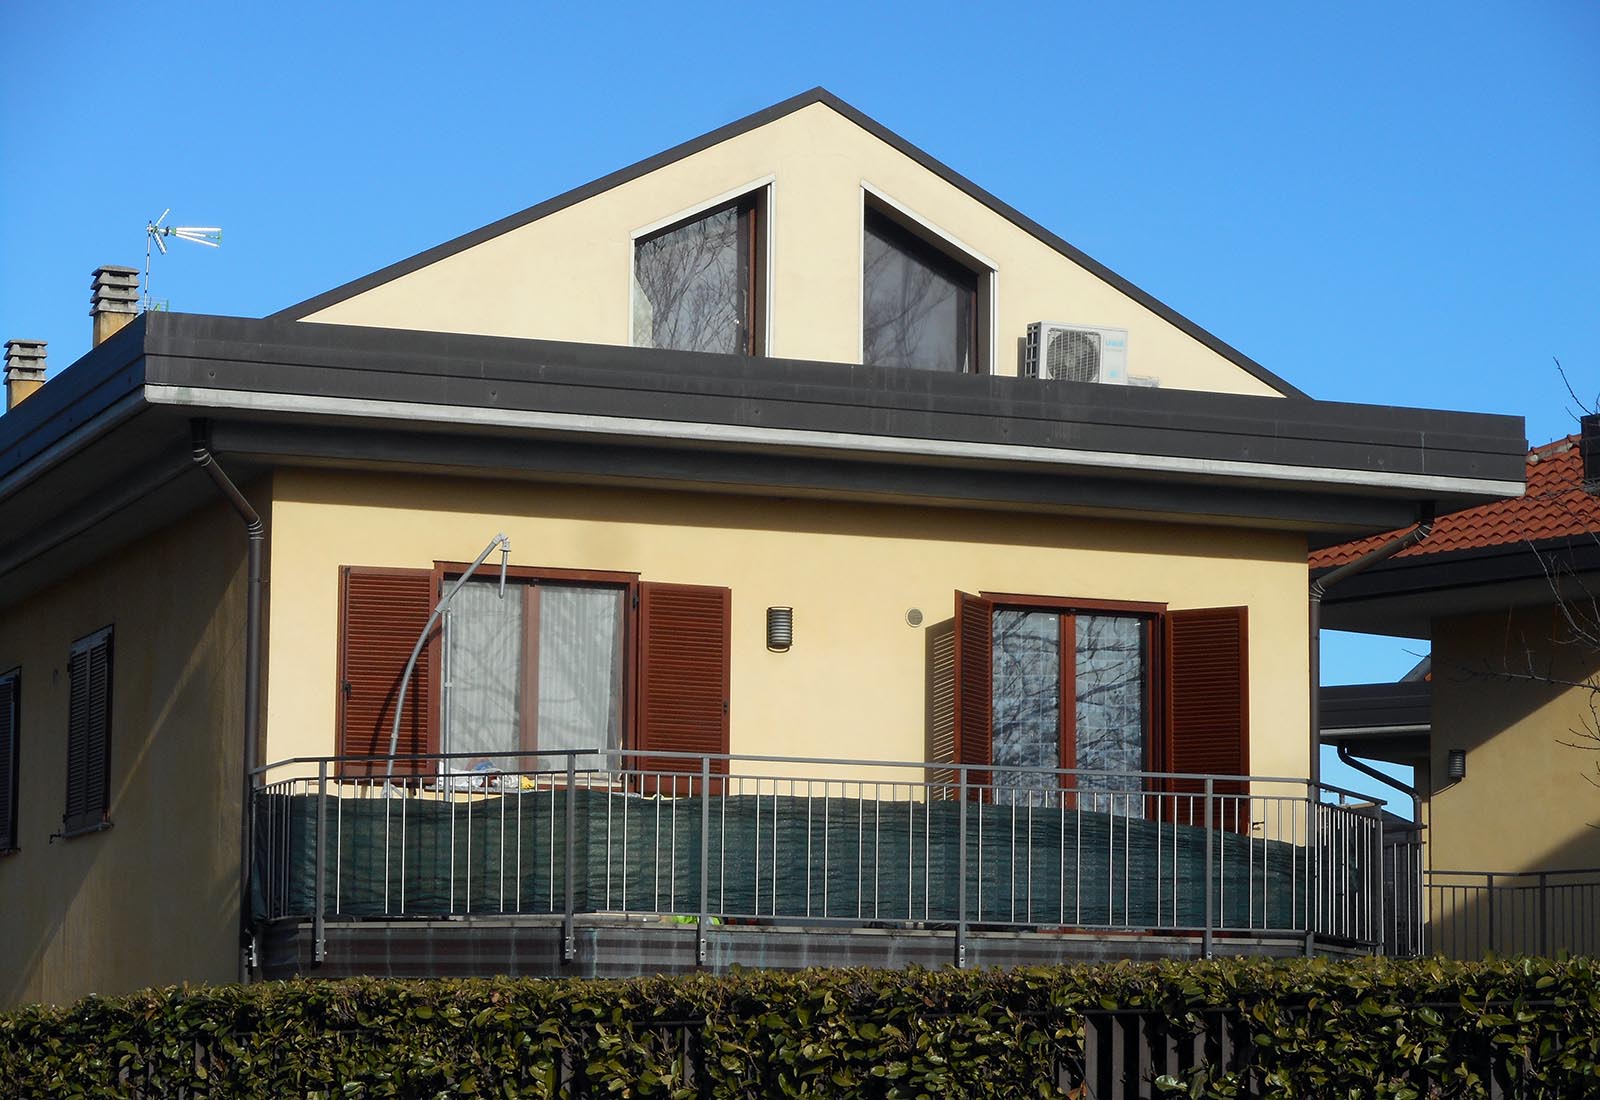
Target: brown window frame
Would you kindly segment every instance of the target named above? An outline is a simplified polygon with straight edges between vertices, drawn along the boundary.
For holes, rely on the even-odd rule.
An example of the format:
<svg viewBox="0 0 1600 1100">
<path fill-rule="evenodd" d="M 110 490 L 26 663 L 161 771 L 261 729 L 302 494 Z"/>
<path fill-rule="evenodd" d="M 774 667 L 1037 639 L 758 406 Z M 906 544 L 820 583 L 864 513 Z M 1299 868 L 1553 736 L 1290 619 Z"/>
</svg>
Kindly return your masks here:
<svg viewBox="0 0 1600 1100">
<path fill-rule="evenodd" d="M 18 831 L 20 816 L 18 805 L 20 790 L 20 755 L 22 700 L 22 667 L 18 666 L 0 673 L 0 685 L 10 685 L 9 698 L 10 713 L 6 720 L 9 731 L 9 740 L 0 744 L 0 755 L 3 755 L 8 789 L 6 803 L 8 810 L 5 819 L 0 819 L 0 857 L 20 850 Z"/>
<path fill-rule="evenodd" d="M 993 316 L 994 270 L 888 202 L 864 189 L 863 194 L 861 287 L 863 308 L 863 358 L 865 350 L 866 239 L 869 219 L 878 218 L 890 231 L 888 236 L 901 238 L 912 254 L 936 267 L 970 276 L 975 284 L 968 326 L 969 337 L 968 358 L 970 374 L 993 374 L 995 368 L 991 360 Z"/>
<path fill-rule="evenodd" d="M 769 281 L 767 253 L 768 184 L 728 200 L 696 211 L 665 226 L 633 238 L 630 250 L 629 286 L 636 277 L 637 253 L 639 248 L 696 222 L 731 209 L 739 211 L 740 246 L 747 256 L 745 295 L 745 339 L 739 353 L 749 357 L 766 356 L 767 285 Z M 630 343 L 634 340 L 630 315 Z"/>
<path fill-rule="evenodd" d="M 632 751 L 636 737 L 636 725 L 639 627 L 638 617 L 640 574 L 636 572 L 589 570 L 508 565 L 505 574 L 509 587 L 513 582 L 521 588 L 524 602 L 522 659 L 520 673 L 522 684 L 537 683 L 538 642 L 537 593 L 539 582 L 622 589 L 624 593 L 624 616 L 622 696 L 619 749 Z M 429 663 L 431 682 L 439 686 L 430 701 L 429 721 L 433 731 L 433 741 L 443 752 L 444 700 L 442 667 L 444 644 L 430 646 Z M 530 694 L 519 715 L 519 750 L 526 753 L 538 752 L 538 707 L 536 694 Z M 434 561 L 432 587 L 436 601 L 442 597 L 447 581 L 460 576 L 471 566 L 470 562 Z M 499 567 L 485 565 L 474 576 L 474 580 L 493 580 L 499 577 Z"/>
</svg>

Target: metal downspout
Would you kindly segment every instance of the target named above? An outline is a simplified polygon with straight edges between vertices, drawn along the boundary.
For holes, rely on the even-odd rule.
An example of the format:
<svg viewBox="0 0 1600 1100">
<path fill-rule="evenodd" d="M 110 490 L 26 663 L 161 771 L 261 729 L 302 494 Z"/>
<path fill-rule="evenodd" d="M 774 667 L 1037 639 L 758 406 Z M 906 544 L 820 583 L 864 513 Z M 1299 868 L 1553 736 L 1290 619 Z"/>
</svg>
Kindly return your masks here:
<svg viewBox="0 0 1600 1100">
<path fill-rule="evenodd" d="M 1308 593 L 1309 599 L 1308 631 L 1310 702 L 1310 781 L 1315 787 L 1321 780 L 1320 755 L 1321 724 L 1320 715 L 1320 641 L 1322 600 L 1328 589 L 1421 542 L 1433 532 L 1433 507 L 1430 502 L 1424 507 L 1422 519 L 1410 530 L 1354 560 L 1310 581 Z"/>
<path fill-rule="evenodd" d="M 1337 755 L 1344 764 L 1408 796 L 1412 802 L 1413 812 L 1412 823 L 1420 827 L 1421 823 L 1420 811 L 1421 805 L 1420 793 L 1416 787 L 1384 773 L 1350 754 L 1348 747 L 1341 744 L 1336 746 Z"/>
<path fill-rule="evenodd" d="M 1423 506 L 1422 517 L 1412 529 L 1352 561 L 1310 581 L 1308 588 L 1309 732 L 1309 781 L 1308 792 L 1312 809 L 1321 803 L 1320 637 L 1322 601 L 1327 589 L 1425 540 L 1432 532 L 1434 513 L 1432 501 Z M 1316 952 L 1316 918 L 1308 912 L 1308 929 L 1305 939 L 1305 954 L 1309 957 Z M 1316 866 L 1317 843 L 1315 839 L 1308 850 L 1309 872 L 1314 882 L 1319 872 Z"/>
<path fill-rule="evenodd" d="M 246 623 L 241 823 L 240 904 L 240 938 L 239 975 L 241 983 L 249 980 L 253 949 L 252 906 L 252 806 L 255 784 L 253 773 L 259 754 L 259 704 L 261 648 L 262 565 L 264 541 L 264 522 L 209 451 L 207 426 L 201 420 L 192 423 L 192 460 L 202 469 L 245 524 L 248 542 L 247 559 L 247 612 Z"/>
</svg>

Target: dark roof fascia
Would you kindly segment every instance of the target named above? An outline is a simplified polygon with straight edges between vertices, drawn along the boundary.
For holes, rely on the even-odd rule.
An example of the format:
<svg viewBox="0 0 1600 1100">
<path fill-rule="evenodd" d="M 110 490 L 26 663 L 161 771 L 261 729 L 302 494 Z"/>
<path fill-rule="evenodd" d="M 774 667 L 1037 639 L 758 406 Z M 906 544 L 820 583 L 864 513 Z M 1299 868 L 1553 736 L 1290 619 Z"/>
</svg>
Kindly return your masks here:
<svg viewBox="0 0 1600 1100">
<path fill-rule="evenodd" d="M 519 228 L 812 105 L 821 103 L 1017 226 L 1286 397 L 1307 398 L 1307 394 L 1273 372 L 913 144 L 819 86 L 602 177 L 269 315 L 269 319 L 297 320 Z"/>
<path fill-rule="evenodd" d="M 137 318 L 61 372 L 21 404 L 0 416 L 0 485 L 32 459 L 89 425 L 92 420 L 125 403 L 140 403 L 144 376 L 144 355 L 149 313 Z"/>
<path fill-rule="evenodd" d="M 1322 601 L 1328 606 L 1531 580 L 1561 580 L 1577 574 L 1600 574 L 1600 532 L 1588 535 L 1564 536 L 1560 538 L 1392 558 L 1328 589 Z M 1323 576 L 1336 566 L 1313 571 L 1313 576 Z"/>
<path fill-rule="evenodd" d="M 1431 727 L 1432 683 L 1422 681 L 1330 686 L 1321 688 L 1319 694 L 1320 726 L 1324 740 L 1337 741 L 1341 735 L 1361 731 L 1421 731 Z"/>
<path fill-rule="evenodd" d="M 1468 482 L 1520 483 L 1525 449 L 1521 418 L 1175 390 L 1060 383 L 790 360 L 762 359 L 598 345 L 281 321 L 166 314 L 150 318 L 148 381 L 153 385 L 297 394 L 315 397 L 630 418 L 806 433 L 849 433 L 884 440 L 932 440 L 1058 448 L 1128 456 L 1130 467 L 1149 457 L 1258 466 L 1269 483 L 1268 466 L 1307 467 L 1394 484 L 1333 486 L 1354 496 L 1483 500 L 1464 489 Z M 1401 487 L 1406 476 L 1463 481 L 1436 494 Z M 1246 481 L 1237 465 L 1224 481 Z"/>
</svg>

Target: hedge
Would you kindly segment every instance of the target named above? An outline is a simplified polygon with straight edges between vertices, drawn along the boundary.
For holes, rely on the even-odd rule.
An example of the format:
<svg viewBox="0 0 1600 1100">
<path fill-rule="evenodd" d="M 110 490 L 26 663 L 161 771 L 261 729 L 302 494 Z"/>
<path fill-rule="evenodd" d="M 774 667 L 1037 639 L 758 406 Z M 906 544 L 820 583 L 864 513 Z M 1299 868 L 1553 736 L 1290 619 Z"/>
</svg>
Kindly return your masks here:
<svg viewBox="0 0 1600 1100">
<path fill-rule="evenodd" d="M 986 971 L 820 970 L 625 980 L 308 981 L 156 990 L 115 998 L 92 997 L 66 1008 L 34 1006 L 0 1016 L 0 1090 L 8 1097 L 340 1098 L 529 1097 L 708 1097 L 973 1098 L 1065 1095 L 1057 1067 L 1082 1065 L 1087 1021 L 1129 1011 L 1165 1021 L 1175 1035 L 1198 1030 L 1222 1012 L 1250 1037 L 1230 1068 L 1215 1058 L 1149 1082 L 1151 1092 L 1196 1097 L 1472 1097 L 1489 1095 L 1488 1065 L 1496 1065 L 1512 1096 L 1563 1098 L 1600 1096 L 1600 969 L 1595 960 L 1505 960 L 1474 964 L 1373 959 L 1339 963 L 1315 960 L 1135 964 Z"/>
</svg>

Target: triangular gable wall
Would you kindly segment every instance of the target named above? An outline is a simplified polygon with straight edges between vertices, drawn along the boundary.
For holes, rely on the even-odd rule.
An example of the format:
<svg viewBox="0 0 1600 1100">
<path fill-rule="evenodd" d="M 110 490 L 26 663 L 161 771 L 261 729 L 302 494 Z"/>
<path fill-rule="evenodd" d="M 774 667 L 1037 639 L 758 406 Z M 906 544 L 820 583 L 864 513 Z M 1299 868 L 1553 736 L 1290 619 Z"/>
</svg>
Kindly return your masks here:
<svg viewBox="0 0 1600 1100">
<path fill-rule="evenodd" d="M 770 189 L 768 354 L 778 357 L 851 363 L 861 360 L 861 217 L 865 193 L 898 207 L 995 269 L 994 373 L 1017 374 L 1026 325 L 1039 319 L 1128 329 L 1130 373 L 1156 378 L 1166 388 L 1304 397 L 1299 390 L 826 91 L 816 89 L 280 312 L 283 319 L 618 344 L 630 343 L 632 238 L 643 230 L 744 190 Z"/>
</svg>

